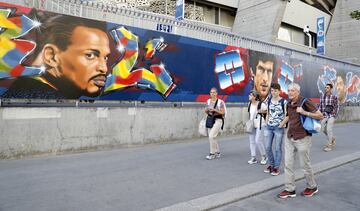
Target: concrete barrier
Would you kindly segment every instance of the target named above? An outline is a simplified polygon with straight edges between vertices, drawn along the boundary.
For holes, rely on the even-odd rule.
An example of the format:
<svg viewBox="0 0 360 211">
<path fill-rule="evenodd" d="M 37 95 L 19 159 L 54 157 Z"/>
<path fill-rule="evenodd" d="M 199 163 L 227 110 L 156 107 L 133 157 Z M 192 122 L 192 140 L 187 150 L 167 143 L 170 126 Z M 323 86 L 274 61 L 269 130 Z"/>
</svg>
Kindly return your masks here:
<svg viewBox="0 0 360 211">
<path fill-rule="evenodd" d="M 1 136 L 0 143 L 0 158 L 4 159 L 45 154 L 58 154 L 66 152 L 73 152 L 124 147 L 154 143 L 162 143 L 188 139 L 199 138 L 198 129 L 198 123 L 204 115 L 202 108 L 186 107 L 168 107 L 164 108 L 144 107 L 133 107 L 129 108 L 113 107 L 105 108 L 101 107 L 97 108 L 90 107 L 84 108 L 5 108 L 1 108 L 0 131 Z M 234 135 L 243 133 L 244 124 L 248 116 L 247 107 L 228 107 L 228 111 L 224 129 L 222 136 L 227 135 Z M 342 122 L 360 120 L 360 107 L 344 107 L 340 112 L 338 120 Z"/>
</svg>

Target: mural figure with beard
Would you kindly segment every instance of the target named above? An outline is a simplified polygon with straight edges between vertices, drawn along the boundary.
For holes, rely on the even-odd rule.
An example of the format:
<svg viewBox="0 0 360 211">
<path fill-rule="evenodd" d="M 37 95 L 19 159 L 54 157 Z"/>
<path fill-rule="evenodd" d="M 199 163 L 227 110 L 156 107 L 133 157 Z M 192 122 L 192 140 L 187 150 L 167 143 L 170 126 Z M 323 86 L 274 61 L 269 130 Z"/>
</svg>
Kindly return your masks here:
<svg viewBox="0 0 360 211">
<path fill-rule="evenodd" d="M 106 30 L 106 23 L 87 19 L 77 18 L 69 16 L 57 15 L 47 19 L 42 24 L 37 32 L 36 39 L 37 45 L 34 54 L 33 66 L 44 66 L 45 70 L 40 76 L 30 77 L 20 77 L 14 81 L 7 91 L 2 96 L 2 98 L 15 98 L 32 99 L 36 98 L 47 99 L 77 99 L 82 96 L 95 97 L 100 95 L 105 85 L 108 70 L 107 65 L 107 58 L 110 53 L 109 40 Z"/>
<path fill-rule="evenodd" d="M 338 97 L 339 103 L 342 104 L 346 102 L 347 94 L 347 88 L 346 77 L 345 72 L 337 72 L 335 84 L 336 86 L 336 93 Z"/>
</svg>

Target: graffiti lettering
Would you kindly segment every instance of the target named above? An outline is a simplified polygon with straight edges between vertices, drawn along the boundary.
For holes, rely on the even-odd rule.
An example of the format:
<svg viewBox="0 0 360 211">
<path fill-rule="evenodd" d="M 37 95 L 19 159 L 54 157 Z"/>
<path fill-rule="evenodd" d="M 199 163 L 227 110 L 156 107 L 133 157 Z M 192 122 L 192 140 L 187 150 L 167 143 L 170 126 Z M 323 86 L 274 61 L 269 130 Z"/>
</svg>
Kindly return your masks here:
<svg viewBox="0 0 360 211">
<path fill-rule="evenodd" d="M 163 65 L 159 64 L 150 66 L 150 70 L 144 69 L 146 68 L 133 69 L 139 56 L 138 41 L 138 37 L 123 27 L 121 27 L 110 31 L 111 35 L 116 43 L 118 50 L 124 54 L 124 56 L 113 68 L 112 73 L 108 76 L 106 84 L 105 92 L 108 92 L 134 86 L 141 88 L 145 88 L 154 90 L 160 93 L 163 97 L 167 97 L 176 86 L 173 82 L 171 77 L 168 73 Z M 156 52 L 165 48 L 166 46 L 161 39 L 156 39 L 149 41 L 146 45 L 147 51 L 145 57 L 147 59 L 151 59 Z"/>
</svg>

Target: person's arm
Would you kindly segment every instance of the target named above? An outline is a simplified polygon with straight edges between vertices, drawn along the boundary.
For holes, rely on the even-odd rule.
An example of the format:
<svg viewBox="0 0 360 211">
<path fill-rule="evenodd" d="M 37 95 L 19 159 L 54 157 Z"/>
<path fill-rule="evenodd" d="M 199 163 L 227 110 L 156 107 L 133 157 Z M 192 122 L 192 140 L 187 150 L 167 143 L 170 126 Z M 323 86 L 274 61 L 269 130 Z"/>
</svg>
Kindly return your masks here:
<svg viewBox="0 0 360 211">
<path fill-rule="evenodd" d="M 206 106 L 204 110 L 204 111 L 207 115 L 210 111 L 209 106 L 208 108 L 209 100 L 206 101 Z"/>
<path fill-rule="evenodd" d="M 310 112 L 305 110 L 301 107 L 299 107 L 295 110 L 299 113 L 305 116 L 308 116 L 315 119 L 322 120 L 324 117 L 320 110 L 316 108 L 313 104 L 308 101 L 306 101 L 304 105 L 307 110 L 310 110 L 315 112 Z"/>
<path fill-rule="evenodd" d="M 289 118 L 290 117 L 286 116 L 283 121 L 280 122 L 279 127 L 280 128 L 284 128 L 287 123 L 289 119 Z"/>
<path fill-rule="evenodd" d="M 323 110 L 323 100 L 324 102 L 323 98 L 324 100 L 323 95 L 321 95 L 320 98 L 320 100 L 318 108 L 320 111 L 321 113 Z"/>
<path fill-rule="evenodd" d="M 315 112 L 310 112 L 304 111 L 303 115 L 308 116 L 315 119 L 322 120 L 324 117 L 322 113 L 321 114 L 320 110 L 316 110 Z"/>
<path fill-rule="evenodd" d="M 223 102 L 221 100 L 220 104 L 220 108 L 219 109 L 217 108 L 213 109 L 215 108 L 211 108 L 210 111 L 217 113 L 214 115 L 222 115 L 222 117 L 225 113 L 225 110 Z"/>
<path fill-rule="evenodd" d="M 225 110 L 223 107 L 219 109 L 212 109 L 214 108 L 210 109 L 210 111 L 214 112 L 218 115 L 224 115 L 225 114 Z"/>
<path fill-rule="evenodd" d="M 336 117 L 339 111 L 339 103 L 338 98 L 336 95 L 334 98 L 334 109 L 333 107 L 334 111 L 333 113 L 335 117 Z"/>
<path fill-rule="evenodd" d="M 284 128 L 286 125 L 289 119 L 289 118 L 287 114 L 287 102 L 284 106 L 284 111 L 285 119 L 284 117 L 283 121 L 280 122 L 279 127 L 280 128 Z"/>
</svg>

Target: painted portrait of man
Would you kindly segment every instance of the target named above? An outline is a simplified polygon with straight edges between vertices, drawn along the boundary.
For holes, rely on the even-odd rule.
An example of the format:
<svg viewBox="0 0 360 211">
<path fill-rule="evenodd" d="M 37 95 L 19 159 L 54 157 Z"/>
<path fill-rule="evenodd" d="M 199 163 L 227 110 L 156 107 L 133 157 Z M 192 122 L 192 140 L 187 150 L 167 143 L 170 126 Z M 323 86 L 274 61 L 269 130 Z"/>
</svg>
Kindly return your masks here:
<svg viewBox="0 0 360 211">
<path fill-rule="evenodd" d="M 250 51 L 249 54 L 249 61 L 250 71 L 252 72 L 254 80 L 254 89 L 259 93 L 260 97 L 261 100 L 267 99 L 266 98 L 269 93 L 272 80 L 277 65 L 275 56 L 271 54 L 261 53 L 263 52 Z"/>
<path fill-rule="evenodd" d="M 347 88 L 346 77 L 345 72 L 337 72 L 335 84 L 336 89 L 336 93 L 338 97 L 339 103 L 341 104 L 346 102 L 347 94 Z"/>
<path fill-rule="evenodd" d="M 107 60 L 110 53 L 109 40 L 106 30 L 106 23 L 102 22 L 62 15 L 56 15 L 45 20 L 36 32 L 36 40 L 37 46 L 33 53 L 34 59 L 31 66 L 43 66 L 45 70 L 40 76 L 32 77 L 21 77 L 16 80 L 2 96 L 4 98 L 27 98 L 58 99 L 77 99 L 82 96 L 95 97 L 100 95 L 105 85 L 108 70 L 107 65 Z"/>
</svg>

